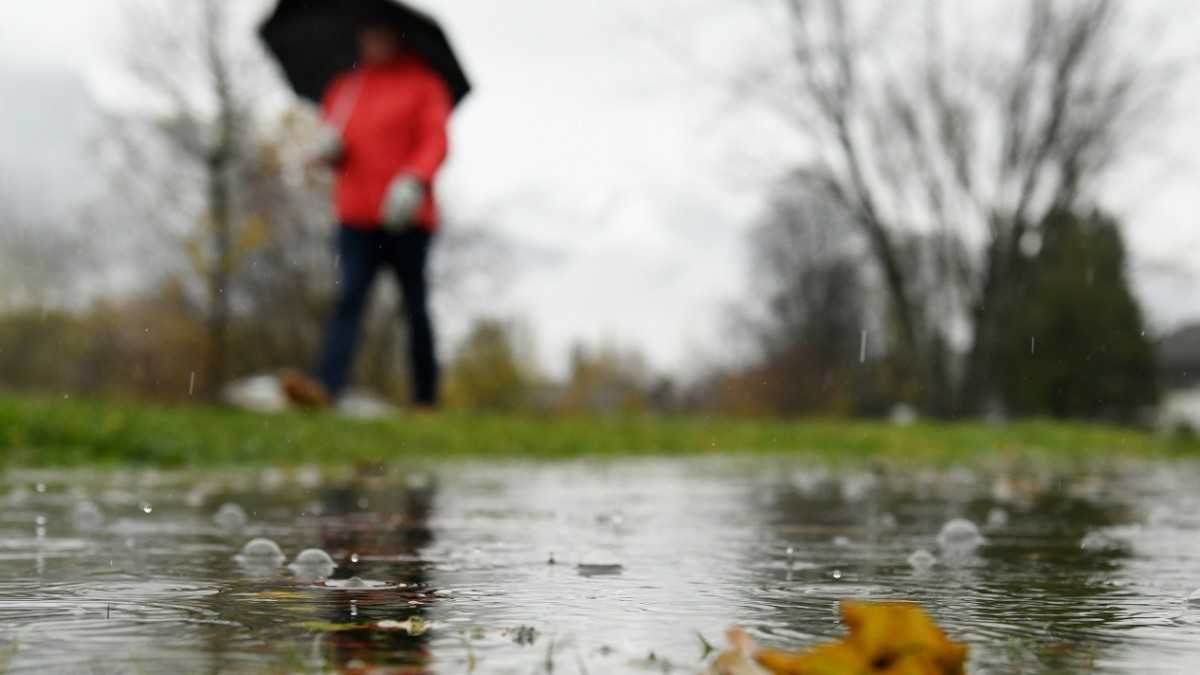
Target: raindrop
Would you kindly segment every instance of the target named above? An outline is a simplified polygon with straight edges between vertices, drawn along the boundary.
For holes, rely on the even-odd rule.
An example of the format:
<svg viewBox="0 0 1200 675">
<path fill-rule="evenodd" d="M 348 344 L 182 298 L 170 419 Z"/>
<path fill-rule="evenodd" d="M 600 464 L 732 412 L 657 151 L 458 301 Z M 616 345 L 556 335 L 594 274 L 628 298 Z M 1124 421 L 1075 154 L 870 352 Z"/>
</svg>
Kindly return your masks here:
<svg viewBox="0 0 1200 675">
<path fill-rule="evenodd" d="M 297 576 L 306 578 L 321 579 L 326 578 L 332 574 L 336 566 L 329 554 L 319 549 L 307 549 L 298 554 L 292 564 L 288 566 Z"/>
<path fill-rule="evenodd" d="M 221 506 L 213 517 L 213 521 L 222 528 L 232 530 L 236 530 L 245 527 L 249 519 L 244 509 L 239 505 L 232 503 L 226 503 Z"/>
<path fill-rule="evenodd" d="M 970 553 L 986 542 L 977 526 L 969 520 L 963 519 L 953 519 L 944 525 L 937 538 L 938 545 L 945 551 L 953 553 Z"/>
<path fill-rule="evenodd" d="M 937 563 L 936 557 L 931 553 L 924 549 L 919 549 L 910 555 L 907 560 L 908 564 L 916 571 L 920 572 L 927 571 L 934 567 Z"/>
<path fill-rule="evenodd" d="M 140 505 L 140 509 L 146 514 L 151 514 L 153 510 L 152 505 L 148 502 L 142 502 Z"/>
<path fill-rule="evenodd" d="M 848 547 L 851 545 L 851 541 L 848 537 L 844 536 L 835 536 L 832 542 L 835 547 Z"/>
<path fill-rule="evenodd" d="M 868 331 L 863 330 L 861 334 L 860 351 L 859 358 L 860 364 L 865 364 L 867 357 L 868 335 Z"/>
<path fill-rule="evenodd" d="M 256 538 L 247 543 L 235 558 L 238 563 L 248 567 L 279 567 L 286 558 L 278 544 L 269 539 L 261 538 Z"/>
<path fill-rule="evenodd" d="M 357 564 L 360 560 L 360 556 L 356 553 L 352 553 L 350 557 L 350 558 L 351 563 L 353 563 Z"/>
<path fill-rule="evenodd" d="M 832 577 L 835 581 L 843 579 L 843 572 L 839 569 L 835 569 L 832 573 Z"/>
<path fill-rule="evenodd" d="M 886 512 L 880 515 L 878 523 L 881 528 L 887 530 L 895 530 L 898 526 L 898 522 L 896 516 L 890 513 Z"/>
<path fill-rule="evenodd" d="M 40 494 L 44 494 L 47 490 L 46 483 L 38 482 L 35 487 L 36 492 Z"/>
</svg>

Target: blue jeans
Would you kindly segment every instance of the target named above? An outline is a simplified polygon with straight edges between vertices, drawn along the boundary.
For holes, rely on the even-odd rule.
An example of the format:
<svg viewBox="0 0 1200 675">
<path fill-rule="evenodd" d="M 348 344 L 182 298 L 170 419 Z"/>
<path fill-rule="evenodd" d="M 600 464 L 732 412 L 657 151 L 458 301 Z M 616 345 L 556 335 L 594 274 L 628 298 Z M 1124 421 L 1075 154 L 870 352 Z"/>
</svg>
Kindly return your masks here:
<svg viewBox="0 0 1200 675">
<path fill-rule="evenodd" d="M 361 230 L 343 226 L 339 228 L 337 243 L 340 265 L 340 286 L 335 311 L 328 327 L 316 375 L 331 394 L 336 397 L 344 392 L 355 353 L 360 340 L 362 320 L 377 273 L 384 267 L 391 268 L 399 281 L 408 328 L 413 402 L 418 405 L 431 406 L 437 404 L 438 378 L 434 334 L 428 308 L 427 263 L 432 236 L 428 231 L 414 227 L 395 233 L 378 230 Z"/>
</svg>

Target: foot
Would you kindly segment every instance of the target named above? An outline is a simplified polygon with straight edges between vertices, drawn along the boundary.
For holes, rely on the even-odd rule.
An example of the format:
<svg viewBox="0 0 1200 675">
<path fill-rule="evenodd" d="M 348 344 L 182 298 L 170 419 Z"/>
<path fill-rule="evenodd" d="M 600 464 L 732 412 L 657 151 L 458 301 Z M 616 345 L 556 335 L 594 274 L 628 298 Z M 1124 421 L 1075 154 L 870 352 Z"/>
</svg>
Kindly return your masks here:
<svg viewBox="0 0 1200 675">
<path fill-rule="evenodd" d="M 318 381 L 301 372 L 294 370 L 287 370 L 280 373 L 279 382 L 286 397 L 292 404 L 300 408 L 312 410 L 322 410 L 330 408 L 332 404 L 332 398 L 326 388 Z"/>
</svg>

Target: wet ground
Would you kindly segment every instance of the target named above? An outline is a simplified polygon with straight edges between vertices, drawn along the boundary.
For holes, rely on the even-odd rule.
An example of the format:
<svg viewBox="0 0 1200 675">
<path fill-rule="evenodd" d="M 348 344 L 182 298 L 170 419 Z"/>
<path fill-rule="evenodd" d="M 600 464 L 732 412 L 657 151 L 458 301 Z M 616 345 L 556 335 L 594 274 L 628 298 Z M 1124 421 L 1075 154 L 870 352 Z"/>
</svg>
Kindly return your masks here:
<svg viewBox="0 0 1200 675">
<path fill-rule="evenodd" d="M 331 476 L 311 469 L 201 475 L 8 473 L 0 486 L 0 672 L 201 672 L 596 673 L 697 672 L 704 668 L 704 639 L 719 645 L 724 628 L 742 624 L 762 643 L 798 650 L 840 634 L 835 605 L 840 598 L 901 599 L 923 603 L 953 637 L 971 643 L 973 673 L 1200 673 L 1200 600 L 1192 610 L 1187 598 L 1200 584 L 1200 466 L 1126 463 L 1064 473 L 1033 466 L 999 466 L 983 471 L 832 471 L 781 460 L 700 460 L 609 464 L 455 466 L 418 473 L 372 469 Z M 976 548 L 937 539 L 945 524 L 958 517 L 978 523 L 983 539 Z M 277 541 L 284 560 L 263 542 L 238 556 L 255 537 Z M 324 549 L 336 565 L 326 579 L 319 554 L 304 549 Z"/>
</svg>

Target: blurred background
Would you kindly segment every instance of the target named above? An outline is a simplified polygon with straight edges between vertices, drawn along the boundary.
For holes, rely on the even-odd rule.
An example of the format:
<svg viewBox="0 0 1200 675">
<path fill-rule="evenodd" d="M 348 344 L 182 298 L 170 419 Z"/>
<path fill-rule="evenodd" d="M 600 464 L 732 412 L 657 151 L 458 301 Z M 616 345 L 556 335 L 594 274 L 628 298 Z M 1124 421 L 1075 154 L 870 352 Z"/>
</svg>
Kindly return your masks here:
<svg viewBox="0 0 1200 675">
<path fill-rule="evenodd" d="M 1200 428 L 1200 234 L 1196 221 L 1200 130 L 1195 127 L 1200 6 L 1190 0 L 1021 2 L 825 2 L 814 0 L 512 0 L 426 0 L 416 4 L 444 21 L 477 87 L 453 121 L 451 160 L 438 184 L 447 221 L 436 249 L 436 301 L 450 407 L 500 411 L 881 417 L 1048 416 Z M 0 389 L 179 402 L 217 400 L 230 382 L 312 361 L 333 291 L 329 178 L 303 169 L 299 148 L 317 132 L 315 111 L 292 97 L 254 34 L 269 6 L 263 0 L 4 0 L 0 7 Z M 357 382 L 391 399 L 404 400 L 407 379 L 394 288 L 379 288 Z"/>
</svg>

